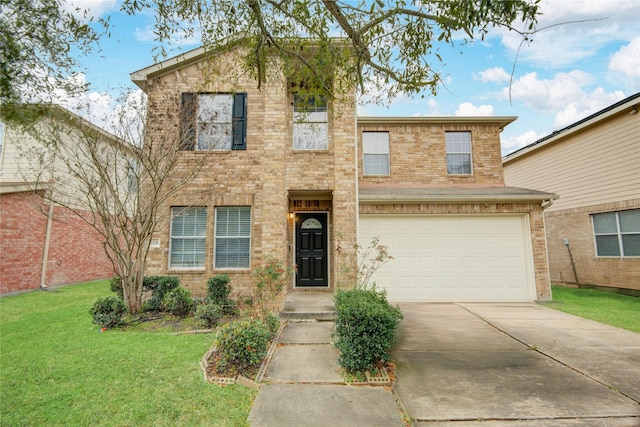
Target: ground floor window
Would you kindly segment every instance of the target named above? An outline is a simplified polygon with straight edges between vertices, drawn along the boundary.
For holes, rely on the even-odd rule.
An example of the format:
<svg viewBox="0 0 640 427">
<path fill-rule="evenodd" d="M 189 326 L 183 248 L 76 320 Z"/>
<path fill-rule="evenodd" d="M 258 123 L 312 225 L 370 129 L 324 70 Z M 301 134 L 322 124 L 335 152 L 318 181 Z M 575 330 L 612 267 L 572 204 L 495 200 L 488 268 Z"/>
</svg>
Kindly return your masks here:
<svg viewBox="0 0 640 427">
<path fill-rule="evenodd" d="M 170 247 L 170 268 L 182 269 L 195 268 L 203 268 L 205 265 L 206 249 L 207 207 L 171 207 L 171 214 Z"/>
<path fill-rule="evenodd" d="M 625 257 L 640 256 L 640 209 L 634 209 L 624 211 L 593 214 L 592 218 L 596 249 L 596 255 L 604 257 L 609 256 L 620 256 Z"/>
<path fill-rule="evenodd" d="M 250 267 L 251 212 L 250 207 L 217 207 L 215 219 L 215 253 L 214 268 L 219 269 L 246 269 Z"/>
</svg>

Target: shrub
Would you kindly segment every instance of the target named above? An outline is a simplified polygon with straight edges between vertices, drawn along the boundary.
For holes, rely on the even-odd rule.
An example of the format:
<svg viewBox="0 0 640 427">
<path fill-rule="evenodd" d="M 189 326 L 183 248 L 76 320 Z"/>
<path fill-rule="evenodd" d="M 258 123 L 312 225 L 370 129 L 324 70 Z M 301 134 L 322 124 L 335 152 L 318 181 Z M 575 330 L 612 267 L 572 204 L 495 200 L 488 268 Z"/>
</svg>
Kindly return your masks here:
<svg viewBox="0 0 640 427">
<path fill-rule="evenodd" d="M 94 303 L 90 311 L 93 318 L 93 323 L 97 324 L 103 327 L 115 327 L 120 326 L 123 322 L 123 318 L 127 312 L 127 308 L 123 300 L 116 296 L 109 296 L 102 298 L 98 298 Z"/>
<path fill-rule="evenodd" d="M 202 321 L 203 325 L 206 327 L 210 327 L 218 323 L 224 314 L 223 309 L 220 305 L 212 303 L 205 303 L 197 306 L 195 313 L 195 318 Z"/>
<path fill-rule="evenodd" d="M 124 300 L 124 291 L 122 285 L 122 278 L 120 277 L 113 277 L 110 281 L 110 287 L 111 291 L 115 293 L 120 299 Z"/>
<path fill-rule="evenodd" d="M 180 317 L 187 317 L 192 311 L 195 305 L 195 304 L 188 291 L 182 287 L 178 287 L 167 293 L 164 298 L 162 305 L 166 311 Z"/>
<path fill-rule="evenodd" d="M 230 279 L 228 275 L 217 275 L 209 279 L 207 283 L 207 298 L 208 302 L 222 307 L 225 313 L 230 313 L 234 311 L 234 303 L 228 298 L 231 291 Z"/>
<path fill-rule="evenodd" d="M 274 335 L 275 335 L 279 328 L 281 323 L 277 316 L 272 313 L 270 313 L 266 316 L 265 323 L 269 331 Z"/>
<path fill-rule="evenodd" d="M 286 286 L 289 280 L 291 269 L 282 262 L 276 258 L 269 256 L 266 259 L 264 264 L 257 267 L 253 270 L 254 284 L 255 282 L 254 293 L 254 300 L 256 305 L 254 314 L 264 320 L 271 314 L 271 309 L 274 302 Z"/>
<path fill-rule="evenodd" d="M 143 282 L 143 291 L 151 291 L 151 298 L 143 303 L 143 311 L 163 311 L 163 302 L 166 294 L 178 287 L 180 282 L 178 277 L 168 276 L 145 276 Z"/>
<path fill-rule="evenodd" d="M 399 308 L 390 305 L 386 299 L 385 294 L 371 290 L 354 289 L 346 291 L 338 291 L 336 295 L 336 332 L 337 338 L 335 344 L 340 352 L 339 361 L 341 366 L 350 372 L 360 372 L 374 367 L 377 363 L 389 360 L 389 351 L 395 340 L 399 321 L 403 318 Z"/>
<path fill-rule="evenodd" d="M 258 368 L 266 356 L 268 349 L 268 344 L 273 335 L 265 324 L 260 319 L 243 318 L 226 324 L 221 327 L 216 339 L 216 343 L 219 360 L 219 367 L 225 370 L 229 370 L 239 372 L 250 372 Z"/>
</svg>

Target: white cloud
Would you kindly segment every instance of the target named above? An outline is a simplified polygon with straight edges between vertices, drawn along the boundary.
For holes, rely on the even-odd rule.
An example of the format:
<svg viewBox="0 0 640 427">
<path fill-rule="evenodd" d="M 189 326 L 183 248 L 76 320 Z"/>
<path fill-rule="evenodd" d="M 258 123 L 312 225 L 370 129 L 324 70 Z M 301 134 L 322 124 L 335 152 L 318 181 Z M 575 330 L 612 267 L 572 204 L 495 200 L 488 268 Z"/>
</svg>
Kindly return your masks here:
<svg viewBox="0 0 640 427">
<path fill-rule="evenodd" d="M 636 37 L 627 45 L 622 47 L 621 49 L 612 55 L 609 64 L 608 69 L 612 71 L 617 71 L 622 73 L 627 77 L 634 79 L 640 78 L 640 37 Z"/>
<path fill-rule="evenodd" d="M 97 18 L 106 13 L 118 9 L 118 0 L 63 0 L 61 4 L 63 9 L 73 14 L 77 18 L 83 20 L 87 20 L 91 17 Z"/>
<path fill-rule="evenodd" d="M 624 93 L 618 90 L 608 93 L 600 86 L 590 91 L 583 89 L 594 82 L 593 76 L 582 71 L 576 70 L 569 73 L 556 73 L 552 79 L 538 79 L 537 74 L 533 73 L 526 74 L 512 84 L 511 89 L 511 100 L 521 101 L 528 107 L 533 109 L 538 113 L 554 115 L 553 126 L 559 128 L 567 126 L 624 98 Z M 503 88 L 501 95 L 504 99 L 509 96 L 509 88 Z"/>
<path fill-rule="evenodd" d="M 532 63 L 539 67 L 557 68 L 570 66 L 576 62 L 592 56 L 609 43 L 617 41 L 626 41 L 637 36 L 638 28 L 637 20 L 640 15 L 640 3 L 636 0 L 567 0 L 563 1 L 551 0 L 543 0 L 540 6 L 540 14 L 537 27 L 540 31 L 530 36 L 530 41 L 523 43 L 518 55 L 518 62 Z M 500 28 L 490 35 L 501 38 L 501 44 L 515 55 L 522 43 L 522 36 L 515 32 Z"/>
<path fill-rule="evenodd" d="M 545 114 L 552 114 L 562 108 L 567 102 L 583 93 L 582 87 L 586 86 L 594 82 L 594 77 L 585 72 L 579 70 L 575 70 L 568 73 L 558 73 L 554 75 L 552 79 L 539 79 L 537 73 L 527 73 L 512 83 L 510 93 L 511 99 L 523 101 L 527 106 L 536 110 L 537 112 Z M 500 94 L 504 99 L 509 98 L 509 88 L 505 87 Z"/>
<path fill-rule="evenodd" d="M 474 78 L 484 82 L 502 83 L 509 82 L 511 77 L 503 68 L 499 67 L 495 67 L 493 68 L 487 69 L 476 74 L 474 74 Z"/>
<path fill-rule="evenodd" d="M 536 141 L 546 135 L 539 134 L 532 130 L 530 130 L 522 134 L 514 137 L 506 138 L 501 139 L 501 145 L 502 155 L 505 155 L 528 145 Z"/>
<path fill-rule="evenodd" d="M 455 116 L 490 116 L 494 115 L 494 109 L 492 105 L 484 105 L 476 106 L 468 102 L 466 102 L 459 105 L 455 112 Z"/>
</svg>

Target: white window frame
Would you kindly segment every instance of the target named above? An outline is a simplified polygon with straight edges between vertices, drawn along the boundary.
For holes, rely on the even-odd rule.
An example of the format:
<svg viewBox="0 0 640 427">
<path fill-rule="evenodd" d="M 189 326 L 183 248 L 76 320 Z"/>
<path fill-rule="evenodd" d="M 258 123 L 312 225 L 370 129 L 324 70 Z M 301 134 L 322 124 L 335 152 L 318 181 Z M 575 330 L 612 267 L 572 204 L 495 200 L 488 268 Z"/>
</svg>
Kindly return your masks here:
<svg viewBox="0 0 640 427">
<path fill-rule="evenodd" d="M 363 158 L 363 176 L 390 176 L 390 156 L 389 131 L 364 131 L 362 134 Z M 384 163 L 384 170 L 371 170 L 372 167 L 376 168 L 382 165 L 380 162 L 373 165 L 366 160 L 381 159 L 382 155 L 387 163 Z"/>
<path fill-rule="evenodd" d="M 329 144 L 328 119 L 328 104 L 326 98 L 319 96 L 314 97 L 301 94 L 293 94 L 293 150 L 328 150 Z"/>
<path fill-rule="evenodd" d="M 252 209 L 248 206 L 220 206 L 215 208 L 214 243 L 214 253 L 213 268 L 217 270 L 246 270 L 250 268 L 251 262 Z M 240 240 L 247 241 L 246 263 L 240 265 L 240 261 L 234 265 L 223 265 L 218 253 L 223 241 L 230 241 L 233 240 Z M 229 212 L 234 210 L 239 213 L 242 210 L 248 210 L 248 223 L 238 225 L 237 230 L 228 231 L 228 223 L 227 230 L 223 230 L 222 217 L 223 212 L 227 212 L 227 219 Z"/>
<path fill-rule="evenodd" d="M 472 153 L 473 149 L 472 142 L 472 136 L 470 131 L 445 131 L 446 156 L 447 174 L 450 175 L 462 175 L 464 176 L 473 174 L 473 157 Z M 457 168 L 466 166 L 466 163 L 450 162 L 450 158 L 453 159 L 453 156 L 461 156 L 463 155 L 468 156 L 468 161 L 469 171 L 459 172 L 456 171 Z M 451 136 L 452 140 L 454 136 L 461 136 L 464 135 L 468 137 L 468 141 L 449 140 Z M 466 143 L 468 142 L 468 152 L 455 144 Z"/>
<path fill-rule="evenodd" d="M 600 258 L 627 258 L 631 257 L 636 258 L 640 257 L 640 254 L 627 255 L 624 246 L 624 236 L 640 235 L 640 230 L 623 231 L 621 225 L 620 214 L 632 212 L 639 216 L 640 216 L 640 209 L 629 209 L 631 210 L 604 212 L 591 214 L 592 229 L 593 231 L 595 255 Z M 618 254 L 616 255 L 600 255 L 598 244 L 598 237 L 603 237 L 606 236 L 615 236 L 617 240 Z M 611 231 L 603 232 L 596 232 L 596 216 L 614 215 L 616 228 L 615 232 Z"/>
<path fill-rule="evenodd" d="M 198 206 L 196 207 L 171 207 L 170 235 L 169 244 L 169 270 L 202 270 L 206 268 L 206 247 L 207 225 L 207 207 Z M 196 210 L 204 211 L 204 229 L 200 234 L 186 235 L 174 235 L 174 220 L 179 216 L 181 216 L 188 212 L 193 211 L 196 216 Z M 195 263 L 197 252 L 193 252 L 193 262 L 185 264 L 185 251 L 182 252 L 182 261 L 174 264 L 173 253 L 173 249 L 178 240 L 187 241 L 191 241 L 196 245 L 196 240 L 200 241 L 203 247 L 202 263 Z M 196 224 L 195 228 L 202 228 L 202 225 L 196 217 Z"/>
</svg>

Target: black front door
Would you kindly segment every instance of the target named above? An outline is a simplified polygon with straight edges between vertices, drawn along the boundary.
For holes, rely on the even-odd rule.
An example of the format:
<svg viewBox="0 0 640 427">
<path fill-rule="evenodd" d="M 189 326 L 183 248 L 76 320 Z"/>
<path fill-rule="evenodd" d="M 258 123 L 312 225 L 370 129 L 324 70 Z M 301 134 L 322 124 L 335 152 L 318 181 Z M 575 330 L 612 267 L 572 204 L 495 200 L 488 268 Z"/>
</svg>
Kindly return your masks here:
<svg viewBox="0 0 640 427">
<path fill-rule="evenodd" d="M 328 270 L 327 243 L 328 239 L 327 226 L 327 213 L 300 213 L 296 215 L 296 240 L 295 244 L 296 254 L 296 286 L 328 286 Z"/>
</svg>

